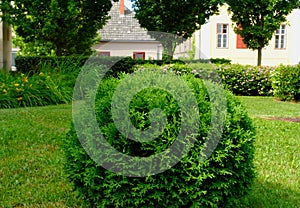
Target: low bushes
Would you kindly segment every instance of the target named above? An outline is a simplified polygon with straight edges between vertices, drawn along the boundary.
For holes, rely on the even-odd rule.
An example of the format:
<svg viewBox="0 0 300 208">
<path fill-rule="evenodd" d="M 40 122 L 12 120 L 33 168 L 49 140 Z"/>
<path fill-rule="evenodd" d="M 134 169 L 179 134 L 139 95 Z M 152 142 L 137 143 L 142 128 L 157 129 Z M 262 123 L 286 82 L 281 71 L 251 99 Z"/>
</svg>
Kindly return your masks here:
<svg viewBox="0 0 300 208">
<path fill-rule="evenodd" d="M 179 63 L 164 65 L 159 68 L 161 70 L 171 70 L 178 74 L 184 74 L 189 73 L 201 78 L 223 83 L 224 88 L 236 95 L 249 96 L 274 96 L 283 101 L 300 101 L 300 65 L 292 66 L 281 65 L 276 67 L 243 65 L 237 64 L 212 64 L 197 62 L 189 62 L 186 64 Z M 151 65 L 144 65 L 138 66 L 136 70 L 143 68 L 151 67 Z"/>
<path fill-rule="evenodd" d="M 280 65 L 275 67 L 259 66 L 261 67 L 245 65 L 234 64 L 232 65 L 217 65 L 216 70 L 221 78 L 223 83 L 224 87 L 232 92 L 237 95 L 243 95 L 256 96 L 260 95 L 265 96 L 273 96 L 283 101 L 300 101 L 300 65 L 291 66 L 289 65 Z"/>
<path fill-rule="evenodd" d="M 294 66 L 287 66 L 281 65 L 277 67 L 273 76 L 273 82 L 274 96 L 284 101 L 292 101 L 290 100 L 296 101 L 300 101 L 300 65 Z"/>
<path fill-rule="evenodd" d="M 260 67 L 247 65 L 246 66 L 237 64 L 233 64 L 231 65 L 218 65 L 216 69 L 222 80 L 224 87 L 232 92 L 236 95 L 259 96 L 257 95 L 269 96 L 273 96 L 272 83 L 272 74 L 276 68 L 274 67 L 262 66 L 258 66 Z"/>
<path fill-rule="evenodd" d="M 273 96 L 272 81 L 272 74 L 276 68 L 272 67 L 263 67 L 247 66 L 235 64 L 229 64 L 231 65 L 224 64 L 218 65 L 202 63 L 176 64 L 171 64 L 160 67 L 161 70 L 169 70 L 173 71 L 178 74 L 184 74 L 188 73 L 193 74 L 197 77 L 205 79 L 212 80 L 216 82 L 221 82 L 226 89 L 232 91 L 235 95 L 262 96 Z M 138 68 L 147 68 L 147 64 L 142 66 L 138 66 Z M 151 68 L 151 65 L 148 66 Z"/>
<path fill-rule="evenodd" d="M 17 69 L 18 72 L 23 73 L 31 73 L 29 74 L 39 73 L 44 67 L 46 65 L 53 69 L 61 70 L 61 69 L 70 71 L 77 70 L 82 66 L 83 66 L 86 61 L 89 57 L 77 56 L 63 56 L 59 57 L 55 56 L 23 56 L 17 55 L 15 61 L 15 65 Z"/>
<path fill-rule="evenodd" d="M 184 62 L 180 60 L 162 61 L 164 60 L 147 60 L 137 59 L 135 60 L 130 57 L 120 57 L 112 56 L 114 57 L 96 56 L 97 55 L 89 57 L 83 56 L 63 56 L 59 57 L 53 56 L 17 56 L 15 61 L 18 72 L 25 73 L 29 72 L 34 73 L 38 73 L 43 67 L 45 65 L 51 66 L 51 68 L 61 69 L 70 71 L 79 70 L 86 62 L 95 64 L 99 65 L 103 65 L 111 67 L 111 69 L 108 73 L 111 75 L 116 75 L 120 72 L 132 72 L 132 68 L 136 65 L 152 64 L 161 65 L 169 64 L 178 63 L 184 64 Z"/>
<path fill-rule="evenodd" d="M 231 64 L 231 60 L 222 58 L 212 58 L 210 59 L 211 63 L 216 64 Z"/>
<path fill-rule="evenodd" d="M 262 66 L 255 66 L 235 64 L 213 64 L 192 62 L 185 64 L 179 63 L 164 65 L 156 68 L 164 71 L 166 70 L 173 71 L 178 74 L 193 74 L 197 77 L 208 80 L 212 80 L 223 84 L 224 88 L 230 91 L 236 95 L 251 96 L 274 96 L 283 101 L 300 101 L 300 65 L 292 66 L 281 65 L 276 67 Z M 153 66 L 145 64 L 146 65 L 137 65 L 135 70 L 153 68 Z"/>
<path fill-rule="evenodd" d="M 65 169 L 77 192 L 87 203 L 91 207 L 219 207 L 232 206 L 238 202 L 239 198 L 247 193 L 255 175 L 253 170 L 254 140 L 254 130 L 251 121 L 241 103 L 229 93 L 226 93 L 227 105 L 227 115 L 222 136 L 213 154 L 206 161 L 199 161 L 199 156 L 210 127 L 211 115 L 211 105 L 208 92 L 202 81 L 189 74 L 183 75 L 179 77 L 186 82 L 192 91 L 199 109 L 199 120 L 201 124 L 193 138 L 195 142 L 188 154 L 179 161 L 176 165 L 161 173 L 145 177 L 127 177 L 107 170 L 90 158 L 78 139 L 74 125 L 66 136 L 64 150 L 66 158 Z M 151 110 L 159 108 L 164 111 L 166 118 L 166 125 L 157 138 L 149 142 L 139 142 L 131 140 L 119 132 L 112 118 L 112 97 L 119 83 L 139 73 L 143 74 L 145 70 L 141 70 L 131 74 L 121 75 L 117 78 L 109 78 L 101 82 L 96 98 L 95 111 L 98 124 L 102 133 L 113 148 L 124 154 L 139 157 L 148 157 L 162 152 L 173 144 L 180 130 L 182 118 L 179 104 L 172 94 L 157 88 L 144 89 L 134 96 L 129 105 L 130 119 L 132 123 L 137 129 L 144 130 L 151 129 L 150 114 Z M 94 127 L 87 127 L 80 134 L 84 136 L 84 144 L 96 144 L 90 148 L 99 151 L 96 139 L 94 140 L 95 131 Z M 89 111 L 82 109 L 80 122 L 88 122 Z M 159 79 L 170 72 L 164 71 L 155 75 L 152 79 Z M 114 156 L 106 155 L 106 160 L 114 162 Z M 167 86 L 176 85 L 175 81 L 170 81 Z M 147 83 L 142 76 L 140 83 Z M 184 95 L 179 100 L 187 100 Z M 211 91 L 217 90 L 215 86 Z M 160 160 L 168 160 L 167 157 Z"/>
<path fill-rule="evenodd" d="M 131 73 L 150 64 L 160 66 L 162 70 L 169 69 L 179 74 L 191 73 L 198 77 L 221 81 L 224 87 L 232 92 L 236 95 L 261 96 L 274 96 L 283 101 L 299 101 L 299 87 L 299 73 L 300 66 L 289 66 L 267 67 L 245 66 L 237 64 L 216 64 L 202 63 L 204 60 L 187 61 L 177 60 L 166 62 L 159 60 L 134 60 L 130 57 L 99 57 L 95 56 L 90 58 L 77 56 L 63 57 L 29 57 L 17 56 L 16 63 L 18 73 L 12 76 L 1 72 L 0 85 L 0 92 L 1 108 L 24 106 L 31 106 L 63 103 L 71 101 L 72 87 L 81 68 L 85 63 L 89 63 L 111 67 L 105 76 L 112 76 L 117 77 L 121 72 Z M 223 63 L 228 61 L 217 59 L 214 61 Z M 39 76 L 41 72 L 48 75 L 43 77 Z M 24 83 L 23 79 L 29 82 Z M 49 77 L 45 81 L 44 77 Z"/>
<path fill-rule="evenodd" d="M 159 65 L 162 65 L 166 62 L 149 60 L 145 61 L 141 60 L 134 60 L 129 57 L 84 57 L 80 56 L 58 57 L 22 56 L 17 56 L 16 61 L 17 73 L 13 72 L 9 73 L 0 70 L 0 108 L 7 108 L 39 106 L 71 102 L 72 98 L 73 88 L 79 72 L 85 63 L 87 65 L 91 64 L 103 68 L 108 66 L 109 68 L 106 74 L 107 77 L 112 76 L 117 77 L 119 73 L 123 72 L 130 73 L 134 71 L 134 67 L 137 63 L 141 64 L 145 64 L 154 62 Z M 174 60 L 174 63 L 182 61 Z"/>
<path fill-rule="evenodd" d="M 53 104 L 68 103 L 72 100 L 72 95 L 73 89 L 77 74 L 73 72 L 65 73 L 59 72 L 55 70 L 41 70 L 40 73 L 36 73 L 29 76 L 29 73 L 24 74 L 22 73 L 16 73 L 14 74 L 6 72 L 0 72 L 0 108 L 5 108 L 28 107 L 49 105 Z"/>
<path fill-rule="evenodd" d="M 231 64 L 231 60 L 222 58 L 212 58 L 208 59 L 202 59 L 188 60 L 184 60 L 185 63 L 205 63 L 220 64 Z"/>
</svg>

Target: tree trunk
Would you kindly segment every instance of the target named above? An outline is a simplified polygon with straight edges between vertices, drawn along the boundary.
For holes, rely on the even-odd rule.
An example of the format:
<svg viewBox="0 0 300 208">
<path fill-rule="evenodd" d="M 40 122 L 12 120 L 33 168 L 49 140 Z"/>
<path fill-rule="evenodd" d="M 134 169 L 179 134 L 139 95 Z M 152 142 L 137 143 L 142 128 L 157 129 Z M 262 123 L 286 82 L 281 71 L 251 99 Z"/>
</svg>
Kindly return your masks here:
<svg viewBox="0 0 300 208">
<path fill-rule="evenodd" d="M 172 46 L 168 46 L 167 50 L 167 54 L 166 55 L 167 61 L 169 61 L 173 60 L 173 53 Z"/>
<path fill-rule="evenodd" d="M 164 47 L 164 49 L 163 60 L 168 61 L 174 60 L 173 59 L 174 53 L 176 46 L 176 42 L 175 42 L 172 40 L 166 40 L 168 41 L 164 41 L 164 43 L 162 43 Z"/>
<path fill-rule="evenodd" d="M 163 51 L 163 55 L 162 59 L 165 61 L 169 61 L 173 59 L 172 47 L 171 49 L 170 45 L 165 45 Z"/>
<path fill-rule="evenodd" d="M 12 34 L 11 27 L 8 23 L 4 22 L 3 23 L 3 52 L 3 68 L 9 71 L 10 69 L 11 71 L 12 63 Z"/>
<path fill-rule="evenodd" d="M 262 48 L 260 48 L 262 47 L 258 48 L 258 53 L 257 62 L 257 66 L 261 66 L 262 58 Z"/>
<path fill-rule="evenodd" d="M 62 56 L 62 48 L 59 46 L 57 46 L 56 49 L 56 56 Z"/>
</svg>

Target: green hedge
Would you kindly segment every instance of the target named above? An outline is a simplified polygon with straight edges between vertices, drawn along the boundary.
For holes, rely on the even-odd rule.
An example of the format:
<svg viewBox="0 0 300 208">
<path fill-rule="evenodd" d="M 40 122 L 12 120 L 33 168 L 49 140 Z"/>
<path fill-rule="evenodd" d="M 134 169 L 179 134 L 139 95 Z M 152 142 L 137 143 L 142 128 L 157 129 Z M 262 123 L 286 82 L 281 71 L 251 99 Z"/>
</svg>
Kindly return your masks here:
<svg viewBox="0 0 300 208">
<path fill-rule="evenodd" d="M 84 65 L 87 59 L 87 57 L 79 56 L 63 56 L 59 57 L 53 56 L 23 56 L 17 55 L 15 61 L 15 65 L 17 69 L 18 72 L 24 73 L 28 73 L 30 72 L 31 74 L 36 73 L 40 73 L 40 70 L 46 65 L 52 68 L 54 68 L 58 69 L 62 68 L 65 70 L 72 70 L 77 69 Z"/>
<path fill-rule="evenodd" d="M 216 64 L 231 64 L 231 60 L 222 58 L 212 58 L 210 59 L 211 63 Z"/>
<path fill-rule="evenodd" d="M 64 142 L 64 150 L 66 158 L 65 169 L 69 179 L 73 184 L 76 191 L 90 207 L 217 207 L 234 206 L 242 196 L 247 193 L 255 175 L 253 166 L 254 146 L 254 129 L 251 121 L 241 103 L 231 93 L 226 93 L 227 105 L 227 114 L 223 133 L 217 147 L 211 156 L 205 161 L 199 161 L 199 156 L 210 126 L 211 116 L 211 105 L 207 89 L 201 80 L 191 75 L 182 75 L 179 79 L 186 80 L 198 104 L 200 125 L 197 132 L 194 136 L 194 145 L 186 156 L 177 164 L 166 171 L 158 174 L 145 177 L 131 177 L 123 176 L 105 169 L 90 158 L 79 141 L 73 124 Z M 95 111 L 99 128 L 111 146 L 124 154 L 142 157 L 160 153 L 169 147 L 176 140 L 182 120 L 179 104 L 172 94 L 157 88 L 144 89 L 134 96 L 129 105 L 130 119 L 133 125 L 142 131 L 150 128 L 149 114 L 152 109 L 158 108 L 163 110 L 167 119 L 165 127 L 159 136 L 150 142 L 139 142 L 128 139 L 118 131 L 112 118 L 111 105 L 113 95 L 119 83 L 133 76 L 126 74 L 115 78 L 111 77 L 101 82 L 96 98 Z M 81 132 L 85 139 L 84 144 L 93 144 L 94 127 L 88 127 Z M 90 122 L 88 119 L 89 111 L 80 112 L 81 117 L 80 122 Z M 166 72 L 152 77 L 159 80 Z M 139 83 L 146 83 L 147 79 L 142 77 Z M 170 80 L 168 85 L 176 85 L 176 81 Z M 108 162 L 113 156 L 106 155 Z M 186 96 L 182 96 L 180 100 L 186 100 Z M 97 146 L 91 148 L 98 151 Z M 143 71 L 138 71 L 134 73 L 143 73 Z M 213 87 L 212 91 L 218 90 Z M 189 122 L 188 118 L 185 122 Z"/>
<path fill-rule="evenodd" d="M 105 65 L 111 67 L 111 70 L 107 73 L 114 76 L 121 72 L 133 72 L 132 70 L 135 65 L 153 64 L 160 65 L 176 63 L 180 63 L 184 64 L 184 62 L 180 60 L 165 61 L 161 60 L 143 60 L 139 59 L 135 60 L 130 57 L 115 57 L 93 56 L 89 57 L 81 56 L 64 56 L 60 57 L 52 56 L 21 56 L 17 56 L 15 61 L 18 72 L 25 73 L 29 72 L 34 73 L 39 73 L 42 68 L 46 65 L 52 68 L 61 68 L 62 66 L 65 70 L 69 69 L 74 70 L 74 69 L 78 70 L 85 64 L 90 64 L 92 63 L 98 65 Z"/>
<path fill-rule="evenodd" d="M 281 65 L 276 68 L 273 78 L 273 82 L 274 96 L 284 101 L 300 101 L 300 65 L 294 66 L 289 66 Z"/>
<path fill-rule="evenodd" d="M 188 60 L 184 60 L 185 63 L 205 63 L 220 64 L 231 64 L 231 60 L 222 58 L 212 58 L 208 59 L 202 59 Z"/>
<path fill-rule="evenodd" d="M 194 74 L 196 77 L 208 80 L 212 80 L 219 83 L 223 84 L 224 88 L 232 92 L 236 95 L 261 96 L 273 96 L 272 81 L 272 73 L 277 69 L 274 67 L 260 67 L 245 65 L 247 66 L 236 64 L 226 64 L 218 65 L 203 63 L 198 63 L 182 64 L 178 63 L 174 64 L 165 65 L 159 68 L 159 70 L 166 70 L 173 71 L 178 74 Z M 142 66 L 139 66 L 138 70 L 145 68 L 151 68 L 151 65 L 146 65 Z"/>
<path fill-rule="evenodd" d="M 204 77 L 209 77 L 212 71 L 216 71 L 221 78 L 224 87 L 232 92 L 236 95 L 259 96 L 272 96 L 274 95 L 281 100 L 292 100 L 299 101 L 299 85 L 296 84 L 299 83 L 298 75 L 299 66 L 284 66 L 284 65 L 276 67 L 242 65 L 236 64 L 209 64 L 203 63 L 203 60 L 174 60 L 167 62 L 160 60 L 134 60 L 130 57 L 82 57 L 78 56 L 62 57 L 47 57 L 17 56 L 16 61 L 16 66 L 19 72 L 25 73 L 30 76 L 35 73 L 39 74 L 40 70 L 48 68 L 51 72 L 52 69 L 78 72 L 84 64 L 92 63 L 99 66 L 102 65 L 110 66 L 106 75 L 117 77 L 120 72 L 131 73 L 135 70 L 136 66 L 153 64 L 159 66 L 170 68 L 181 73 L 193 73 L 203 78 Z M 211 59 L 210 62 L 219 63 L 230 63 L 230 60 L 222 59 Z"/>
<path fill-rule="evenodd" d="M 216 69 L 219 75 L 222 79 L 222 82 L 225 88 L 237 95 L 258 96 L 258 95 L 267 96 L 273 96 L 272 81 L 272 74 L 276 69 L 275 67 L 261 66 L 260 67 L 247 65 L 232 64 L 230 65 L 218 65 Z"/>
</svg>

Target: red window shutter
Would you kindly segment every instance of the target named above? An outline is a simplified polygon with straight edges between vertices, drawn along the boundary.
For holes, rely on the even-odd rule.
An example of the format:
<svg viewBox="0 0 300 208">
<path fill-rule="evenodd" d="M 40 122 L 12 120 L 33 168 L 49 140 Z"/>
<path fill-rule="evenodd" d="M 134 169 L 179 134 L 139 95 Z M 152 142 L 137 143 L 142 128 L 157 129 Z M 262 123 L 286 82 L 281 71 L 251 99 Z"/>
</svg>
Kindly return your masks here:
<svg viewBox="0 0 300 208">
<path fill-rule="evenodd" d="M 247 45 L 243 42 L 243 38 L 238 34 L 237 35 L 237 43 L 236 48 L 239 49 L 246 49 L 247 47 Z"/>
<path fill-rule="evenodd" d="M 237 35 L 237 43 L 236 48 L 239 49 L 246 49 L 247 47 L 247 45 L 243 42 L 243 38 L 238 34 Z M 238 25 L 238 29 L 241 30 L 242 30 L 242 27 Z"/>
</svg>

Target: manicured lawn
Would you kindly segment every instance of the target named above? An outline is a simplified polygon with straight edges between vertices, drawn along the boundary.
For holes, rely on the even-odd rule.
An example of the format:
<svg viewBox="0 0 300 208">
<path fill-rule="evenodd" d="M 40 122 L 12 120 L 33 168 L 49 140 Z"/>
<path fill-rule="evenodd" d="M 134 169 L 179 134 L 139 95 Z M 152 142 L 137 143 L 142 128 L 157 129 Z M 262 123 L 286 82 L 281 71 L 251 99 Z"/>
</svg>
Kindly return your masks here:
<svg viewBox="0 0 300 208">
<path fill-rule="evenodd" d="M 71 117 L 71 105 L 61 105 L 44 107 L 0 110 L 0 207 L 80 207 L 80 202 L 71 190 L 71 186 L 63 173 L 63 153 L 61 147 L 63 137 L 70 127 Z M 255 163 L 258 175 L 251 192 L 242 202 L 240 207 L 299 207 L 300 201 L 300 123 L 296 123 L 265 119 L 273 117 L 300 117 L 300 104 L 276 102 L 273 98 L 255 97 L 240 97 L 247 107 L 257 129 L 256 150 Z"/>
<path fill-rule="evenodd" d="M 71 190 L 71 186 L 66 180 L 63 174 L 62 159 L 63 161 L 63 153 L 61 149 L 62 139 L 70 126 L 71 118 L 71 105 L 54 106 L 30 108 L 10 109 L 0 110 L 0 183 L 0 207 L 28 206 L 31 207 L 64 207 L 71 206 L 76 203 L 76 199 Z"/>
<path fill-rule="evenodd" d="M 300 203 L 300 123 L 289 122 L 278 120 L 269 120 L 265 118 L 280 117 L 300 117 L 300 103 L 277 102 L 273 98 L 257 97 L 241 97 L 241 99 L 248 109 L 249 114 L 252 118 L 257 129 L 255 164 L 257 168 L 258 177 L 255 182 L 252 192 L 246 198 L 241 206 L 242 207 L 281 207 L 294 208 L 299 207 Z"/>
</svg>

